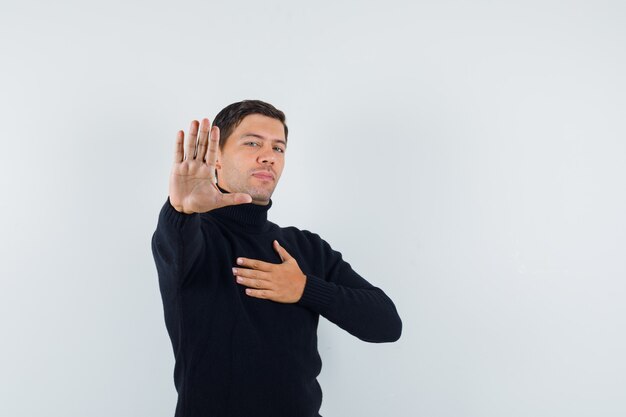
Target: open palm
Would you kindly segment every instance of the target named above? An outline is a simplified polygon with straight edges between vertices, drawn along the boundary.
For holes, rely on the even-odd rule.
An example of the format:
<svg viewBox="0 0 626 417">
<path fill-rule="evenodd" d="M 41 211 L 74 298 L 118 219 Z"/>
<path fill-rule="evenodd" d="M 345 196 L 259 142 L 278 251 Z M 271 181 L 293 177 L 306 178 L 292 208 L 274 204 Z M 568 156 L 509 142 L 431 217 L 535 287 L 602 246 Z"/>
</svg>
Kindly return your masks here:
<svg viewBox="0 0 626 417">
<path fill-rule="evenodd" d="M 200 125 L 196 120 L 192 121 L 186 141 L 182 130 L 177 133 L 174 152 L 174 159 L 169 182 L 169 192 L 170 202 L 177 211 L 189 214 L 194 213 L 202 213 L 229 205 L 249 203 L 253 200 L 247 193 L 233 193 L 223 194 L 216 185 L 215 169 L 217 158 L 217 151 L 219 143 L 219 130 L 217 126 L 210 127 L 209 120 L 205 118 Z"/>
</svg>

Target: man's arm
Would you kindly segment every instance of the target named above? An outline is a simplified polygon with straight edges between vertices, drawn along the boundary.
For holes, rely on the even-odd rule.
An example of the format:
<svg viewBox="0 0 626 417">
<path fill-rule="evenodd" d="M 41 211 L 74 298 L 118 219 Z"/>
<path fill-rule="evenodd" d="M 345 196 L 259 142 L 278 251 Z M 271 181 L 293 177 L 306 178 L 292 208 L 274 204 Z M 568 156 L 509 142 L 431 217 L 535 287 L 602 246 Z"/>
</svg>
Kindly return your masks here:
<svg viewBox="0 0 626 417">
<path fill-rule="evenodd" d="M 316 234 L 309 232 L 318 248 L 311 255 L 315 260 L 323 263 L 323 277 L 304 273 L 300 268 L 297 261 L 275 240 L 273 245 L 283 261 L 277 264 L 241 257 L 237 259 L 237 266 L 232 269 L 238 283 L 247 287 L 246 294 L 250 296 L 282 303 L 297 303 L 318 313 L 348 332 L 364 341 L 373 342 L 392 342 L 398 340 L 401 334 L 402 323 L 394 304 L 382 290 L 373 286 L 354 271 L 349 264 L 342 259 L 341 253 L 334 250 Z"/>
<path fill-rule="evenodd" d="M 185 277 L 190 276 L 189 272 L 205 250 L 205 240 L 202 235 L 200 215 L 198 213 L 186 214 L 179 212 L 172 206 L 169 197 L 160 211 L 156 229 L 152 237 L 152 253 L 160 276 L 169 277 L 173 280 L 172 284 L 177 286 L 182 284 Z"/>
<path fill-rule="evenodd" d="M 346 331 L 362 340 L 369 342 L 394 342 L 400 338 L 402 330 L 402 322 L 392 300 L 379 288 L 372 285 L 352 269 L 349 263 L 343 260 L 341 253 L 332 249 L 329 244 L 320 238 L 323 254 L 325 277 L 318 277 L 308 273 L 303 293 L 298 303 L 317 312 Z"/>
<path fill-rule="evenodd" d="M 201 230 L 200 214 L 224 206 L 251 202 L 251 196 L 241 193 L 224 194 L 216 187 L 215 170 L 219 140 L 219 129 L 216 125 L 210 128 L 209 120 L 205 118 L 200 125 L 196 120 L 192 121 L 186 141 L 182 130 L 177 133 L 174 149 L 173 163 L 169 181 L 169 196 L 161 210 L 156 230 L 152 239 L 152 249 L 157 267 L 161 276 L 175 277 L 177 285 L 181 284 L 204 251 L 206 243 Z"/>
</svg>

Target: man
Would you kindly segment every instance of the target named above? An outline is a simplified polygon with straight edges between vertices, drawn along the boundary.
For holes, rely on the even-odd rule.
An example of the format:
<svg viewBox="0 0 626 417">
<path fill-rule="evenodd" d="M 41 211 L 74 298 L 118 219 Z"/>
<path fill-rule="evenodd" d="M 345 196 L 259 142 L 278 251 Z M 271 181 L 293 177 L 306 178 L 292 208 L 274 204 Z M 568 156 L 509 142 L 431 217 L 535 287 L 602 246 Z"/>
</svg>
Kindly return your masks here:
<svg viewBox="0 0 626 417">
<path fill-rule="evenodd" d="M 293 227 L 281 227 L 267 220 L 267 213 L 272 204 L 271 196 L 283 172 L 288 133 L 284 113 L 267 103 L 255 99 L 227 105 L 216 117 L 211 128 L 208 119 L 192 122 L 185 141 L 183 130 L 177 133 L 168 198 L 160 212 L 157 227 L 152 239 L 152 249 L 158 273 L 167 329 L 171 339 L 176 360 L 174 376 L 178 397 L 175 417 L 318 417 L 322 399 L 321 389 L 316 379 L 322 368 L 317 346 L 317 327 L 320 314 L 360 339 L 370 342 L 394 342 L 400 337 L 402 324 L 393 303 L 383 292 L 358 275 L 337 251 L 315 233 Z"/>
</svg>

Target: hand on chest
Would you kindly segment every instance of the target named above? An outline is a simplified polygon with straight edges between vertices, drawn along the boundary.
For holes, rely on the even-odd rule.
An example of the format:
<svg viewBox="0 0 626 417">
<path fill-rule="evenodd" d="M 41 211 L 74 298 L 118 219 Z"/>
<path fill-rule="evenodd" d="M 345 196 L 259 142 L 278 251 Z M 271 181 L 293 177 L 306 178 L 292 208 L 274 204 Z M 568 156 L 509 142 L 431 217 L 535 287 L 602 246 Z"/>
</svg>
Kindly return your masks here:
<svg viewBox="0 0 626 417">
<path fill-rule="evenodd" d="M 243 242 L 234 249 L 234 256 L 232 270 L 233 278 L 237 283 L 245 288 L 245 294 L 251 297 L 270 300 L 280 303 L 296 303 L 301 298 L 306 282 L 306 277 L 295 257 L 275 239 L 267 245 L 258 243 L 245 245 L 248 242 Z"/>
</svg>

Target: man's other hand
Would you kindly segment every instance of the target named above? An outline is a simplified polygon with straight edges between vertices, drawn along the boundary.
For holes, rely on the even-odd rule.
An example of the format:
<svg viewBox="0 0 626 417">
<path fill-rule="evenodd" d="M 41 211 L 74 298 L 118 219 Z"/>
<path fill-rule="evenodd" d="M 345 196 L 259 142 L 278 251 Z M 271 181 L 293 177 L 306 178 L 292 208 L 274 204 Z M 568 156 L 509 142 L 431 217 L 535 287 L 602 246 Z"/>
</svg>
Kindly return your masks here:
<svg viewBox="0 0 626 417">
<path fill-rule="evenodd" d="M 238 266 L 233 268 L 233 274 L 235 275 L 237 282 L 247 287 L 246 294 L 253 297 L 270 300 L 282 303 L 296 303 L 302 296 L 307 278 L 298 265 L 296 260 L 275 240 L 273 244 L 283 262 L 278 264 L 269 263 L 258 260 L 238 257 Z"/>
</svg>

